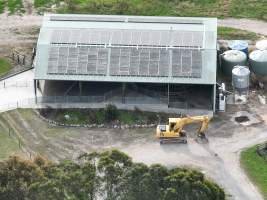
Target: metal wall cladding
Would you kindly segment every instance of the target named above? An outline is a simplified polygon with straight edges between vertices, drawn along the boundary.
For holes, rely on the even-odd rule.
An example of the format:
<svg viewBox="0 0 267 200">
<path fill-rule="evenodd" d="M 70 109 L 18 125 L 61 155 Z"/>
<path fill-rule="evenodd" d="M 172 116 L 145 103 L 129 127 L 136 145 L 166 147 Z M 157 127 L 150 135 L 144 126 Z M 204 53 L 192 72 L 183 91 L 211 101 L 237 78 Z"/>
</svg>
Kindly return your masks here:
<svg viewBox="0 0 267 200">
<path fill-rule="evenodd" d="M 222 70 L 225 75 L 227 75 L 231 76 L 233 68 L 236 66 L 243 66 L 247 64 L 247 57 L 245 53 L 241 51 L 235 50 L 229 50 L 225 52 L 221 55 L 221 64 Z"/>
<path fill-rule="evenodd" d="M 267 76 L 267 50 L 256 50 L 252 52 L 251 52 L 249 56 L 249 62 L 252 70 L 256 75 Z"/>
<path fill-rule="evenodd" d="M 232 83 L 235 89 L 237 90 L 241 90 L 248 89 L 249 87 L 250 74 L 250 70 L 245 66 L 235 66 L 232 71 Z"/>
</svg>

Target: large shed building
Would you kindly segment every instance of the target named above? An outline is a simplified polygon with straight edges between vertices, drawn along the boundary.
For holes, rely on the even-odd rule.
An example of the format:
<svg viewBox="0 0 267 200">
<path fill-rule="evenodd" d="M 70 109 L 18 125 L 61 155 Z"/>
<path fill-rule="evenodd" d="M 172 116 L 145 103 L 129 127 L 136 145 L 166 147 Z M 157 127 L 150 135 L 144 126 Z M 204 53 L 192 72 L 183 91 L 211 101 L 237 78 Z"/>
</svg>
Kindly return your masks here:
<svg viewBox="0 0 267 200">
<path fill-rule="evenodd" d="M 73 15 L 45 14 L 38 41 L 35 63 L 35 81 L 42 90 L 43 96 L 77 96 L 84 97 L 103 96 L 103 100 L 115 102 L 119 99 L 123 103 L 147 104 L 151 103 L 166 104 L 168 108 L 174 108 L 199 109 L 213 112 L 215 108 L 216 92 L 216 69 L 217 19 L 211 18 L 158 17 L 97 15 Z"/>
</svg>

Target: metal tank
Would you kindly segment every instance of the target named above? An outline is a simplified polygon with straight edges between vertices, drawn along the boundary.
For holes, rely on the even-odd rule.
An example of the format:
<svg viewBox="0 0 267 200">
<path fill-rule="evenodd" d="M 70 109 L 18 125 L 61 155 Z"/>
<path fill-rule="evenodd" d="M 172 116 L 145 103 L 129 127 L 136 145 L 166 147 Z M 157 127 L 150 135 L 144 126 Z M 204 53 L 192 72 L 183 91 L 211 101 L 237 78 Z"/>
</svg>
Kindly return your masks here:
<svg viewBox="0 0 267 200">
<path fill-rule="evenodd" d="M 245 66 L 235 66 L 232 71 L 232 82 L 234 89 L 240 93 L 242 93 L 248 91 L 249 87 L 250 74 L 250 70 Z"/>
<path fill-rule="evenodd" d="M 241 51 L 235 50 L 229 50 L 220 55 L 221 60 L 221 64 L 222 72 L 226 75 L 230 76 L 232 75 L 232 71 L 233 67 L 238 65 L 243 66 L 247 64 L 247 57 L 245 53 Z"/>
<path fill-rule="evenodd" d="M 252 52 L 251 52 L 249 56 L 249 61 L 251 68 L 252 71 L 257 75 L 263 76 L 267 76 L 267 50 L 256 50 Z"/>
<path fill-rule="evenodd" d="M 244 52 L 247 56 L 248 54 L 248 42 L 243 40 L 232 40 L 228 42 L 228 48 L 232 50 L 238 50 Z"/>
<path fill-rule="evenodd" d="M 259 50 L 267 50 L 267 40 L 261 40 L 257 42 L 256 43 L 256 48 Z"/>
</svg>

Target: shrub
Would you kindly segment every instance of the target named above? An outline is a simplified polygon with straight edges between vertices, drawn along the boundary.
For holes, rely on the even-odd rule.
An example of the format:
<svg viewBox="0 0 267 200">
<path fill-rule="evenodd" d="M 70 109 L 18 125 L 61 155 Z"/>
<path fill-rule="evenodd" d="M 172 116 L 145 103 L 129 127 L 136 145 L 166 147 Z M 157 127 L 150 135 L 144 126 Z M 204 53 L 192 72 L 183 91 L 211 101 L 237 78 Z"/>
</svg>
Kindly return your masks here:
<svg viewBox="0 0 267 200">
<path fill-rule="evenodd" d="M 104 110 L 104 113 L 105 119 L 108 123 L 109 122 L 116 120 L 118 117 L 119 113 L 116 106 L 111 104 L 108 104 Z"/>
</svg>

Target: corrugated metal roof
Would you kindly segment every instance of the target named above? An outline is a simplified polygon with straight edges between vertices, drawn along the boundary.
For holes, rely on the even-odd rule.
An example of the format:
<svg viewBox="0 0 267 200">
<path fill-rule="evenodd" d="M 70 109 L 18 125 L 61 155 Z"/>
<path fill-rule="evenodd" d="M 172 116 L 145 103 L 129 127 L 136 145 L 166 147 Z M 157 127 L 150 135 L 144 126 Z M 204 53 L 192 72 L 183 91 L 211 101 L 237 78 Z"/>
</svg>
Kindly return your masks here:
<svg viewBox="0 0 267 200">
<path fill-rule="evenodd" d="M 35 75 L 36 79 L 62 80 L 101 81 L 152 82 L 162 82 L 208 84 L 216 84 L 216 51 L 217 29 L 217 20 L 213 18 L 187 18 L 165 17 L 124 16 L 78 15 L 63 15 L 53 14 L 51 15 L 45 15 L 38 41 L 36 63 L 36 71 Z"/>
</svg>

